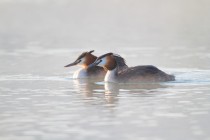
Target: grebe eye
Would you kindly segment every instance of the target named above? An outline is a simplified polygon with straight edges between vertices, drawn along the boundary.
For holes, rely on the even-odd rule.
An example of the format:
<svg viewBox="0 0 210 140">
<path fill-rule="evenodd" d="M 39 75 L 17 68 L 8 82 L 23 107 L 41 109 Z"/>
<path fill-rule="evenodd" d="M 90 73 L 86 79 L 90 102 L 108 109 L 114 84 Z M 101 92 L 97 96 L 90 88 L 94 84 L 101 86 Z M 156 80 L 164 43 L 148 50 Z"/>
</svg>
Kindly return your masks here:
<svg viewBox="0 0 210 140">
<path fill-rule="evenodd" d="M 97 63 L 100 64 L 102 62 L 101 58 L 100 61 L 99 59 Z"/>
</svg>

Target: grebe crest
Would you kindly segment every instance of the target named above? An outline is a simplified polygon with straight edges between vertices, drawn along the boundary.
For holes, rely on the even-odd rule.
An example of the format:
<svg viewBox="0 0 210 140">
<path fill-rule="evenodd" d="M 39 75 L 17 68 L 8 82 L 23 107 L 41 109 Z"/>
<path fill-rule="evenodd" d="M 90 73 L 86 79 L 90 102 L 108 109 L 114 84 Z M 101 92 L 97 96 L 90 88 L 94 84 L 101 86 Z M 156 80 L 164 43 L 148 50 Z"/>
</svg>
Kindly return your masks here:
<svg viewBox="0 0 210 140">
<path fill-rule="evenodd" d="M 93 65 L 97 65 L 103 67 L 108 70 L 112 70 L 116 68 L 118 72 L 119 71 L 123 70 L 127 68 L 128 68 L 128 67 L 124 58 L 123 59 L 120 55 L 111 53 L 106 53 L 108 54 L 105 54 L 97 58 L 97 59 L 94 63 Z"/>
<path fill-rule="evenodd" d="M 87 68 L 88 66 L 89 65 L 93 63 L 93 62 L 98 58 L 91 53 L 95 51 L 93 49 L 92 51 L 86 52 L 84 52 L 80 55 L 79 56 L 74 62 L 69 64 L 63 67 L 68 67 L 76 65 L 82 67 L 83 68 Z"/>
<path fill-rule="evenodd" d="M 120 71 L 125 69 L 128 68 L 128 67 L 124 58 L 117 54 L 113 54 L 114 57 L 117 64 L 117 71 Z"/>
</svg>

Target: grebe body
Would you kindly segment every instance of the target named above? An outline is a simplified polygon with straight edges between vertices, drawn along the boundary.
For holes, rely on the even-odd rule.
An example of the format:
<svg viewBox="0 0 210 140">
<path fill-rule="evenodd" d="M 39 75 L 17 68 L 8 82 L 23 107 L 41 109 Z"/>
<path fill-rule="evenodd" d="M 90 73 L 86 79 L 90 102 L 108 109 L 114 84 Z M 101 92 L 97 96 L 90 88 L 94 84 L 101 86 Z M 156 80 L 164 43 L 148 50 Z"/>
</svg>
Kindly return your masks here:
<svg viewBox="0 0 210 140">
<path fill-rule="evenodd" d="M 107 72 L 104 79 L 105 82 L 118 82 L 122 83 L 133 82 L 144 82 L 142 83 L 149 82 L 159 82 L 174 81 L 175 79 L 176 78 L 172 75 L 170 75 L 162 71 L 156 67 L 151 65 L 145 65 L 141 66 L 129 67 L 126 65 L 125 61 L 121 56 L 111 53 L 107 53 L 97 58 L 95 62 L 88 67 L 90 68 L 97 65 L 103 67 Z"/>
</svg>

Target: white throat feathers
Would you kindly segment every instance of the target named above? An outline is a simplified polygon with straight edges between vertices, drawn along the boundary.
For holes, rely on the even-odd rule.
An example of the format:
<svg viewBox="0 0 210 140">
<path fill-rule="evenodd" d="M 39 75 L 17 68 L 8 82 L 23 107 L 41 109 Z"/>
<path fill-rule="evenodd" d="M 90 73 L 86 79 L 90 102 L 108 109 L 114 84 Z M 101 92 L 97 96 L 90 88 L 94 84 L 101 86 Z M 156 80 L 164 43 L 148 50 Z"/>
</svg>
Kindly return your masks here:
<svg viewBox="0 0 210 140">
<path fill-rule="evenodd" d="M 117 77 L 117 68 L 116 68 L 112 70 L 108 70 L 105 76 L 104 81 L 107 82 L 117 82 L 116 75 Z"/>
<path fill-rule="evenodd" d="M 88 78 L 87 70 L 83 68 L 80 69 L 74 72 L 73 77 L 73 79 L 84 78 Z"/>
</svg>

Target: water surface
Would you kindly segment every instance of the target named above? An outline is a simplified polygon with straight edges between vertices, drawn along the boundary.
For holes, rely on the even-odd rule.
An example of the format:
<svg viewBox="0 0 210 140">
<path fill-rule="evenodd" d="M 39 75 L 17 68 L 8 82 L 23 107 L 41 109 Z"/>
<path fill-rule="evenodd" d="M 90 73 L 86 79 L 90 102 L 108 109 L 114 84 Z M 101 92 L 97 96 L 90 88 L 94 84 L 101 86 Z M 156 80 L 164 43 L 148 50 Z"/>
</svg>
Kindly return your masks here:
<svg viewBox="0 0 210 140">
<path fill-rule="evenodd" d="M 5 62 L 1 65 L 0 82 L 0 97 L 0 138 L 3 140 L 15 140 L 66 139 L 82 140 L 87 139 L 143 139 L 147 140 L 186 139 L 210 139 L 209 131 L 210 105 L 210 73 L 209 66 L 202 66 L 192 63 L 186 63 L 186 68 L 179 66 L 169 67 L 171 62 L 167 61 L 168 68 L 164 63 L 159 62 L 161 69 L 176 76 L 176 81 L 162 83 L 140 84 L 116 84 L 104 83 L 103 79 L 79 80 L 74 80 L 71 77 L 76 67 L 68 69 L 63 68 L 64 65 L 74 60 L 80 51 L 71 52 L 67 49 L 48 50 L 44 49 L 40 50 L 35 48 L 26 47 L 25 49 L 21 49 L 10 51 L 6 49 L 1 49 L 1 61 Z M 156 48 L 132 47 L 137 50 L 135 55 L 131 50 L 120 51 L 127 61 L 128 65 L 140 63 L 137 59 L 150 58 L 149 54 L 158 53 Z M 208 63 L 209 59 L 209 54 L 200 55 L 199 61 L 207 60 L 202 63 Z M 185 54 L 179 58 L 175 56 L 169 59 L 182 59 L 189 56 L 192 60 L 196 55 Z M 148 52 L 141 55 L 137 52 Z M 171 51 L 167 51 L 166 55 L 170 55 Z M 97 53 L 103 52 L 97 50 Z M 154 63 L 158 62 L 154 59 Z"/>
</svg>

